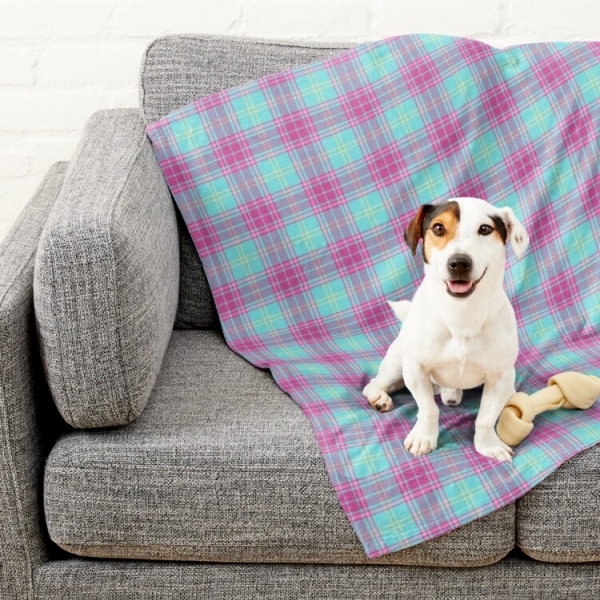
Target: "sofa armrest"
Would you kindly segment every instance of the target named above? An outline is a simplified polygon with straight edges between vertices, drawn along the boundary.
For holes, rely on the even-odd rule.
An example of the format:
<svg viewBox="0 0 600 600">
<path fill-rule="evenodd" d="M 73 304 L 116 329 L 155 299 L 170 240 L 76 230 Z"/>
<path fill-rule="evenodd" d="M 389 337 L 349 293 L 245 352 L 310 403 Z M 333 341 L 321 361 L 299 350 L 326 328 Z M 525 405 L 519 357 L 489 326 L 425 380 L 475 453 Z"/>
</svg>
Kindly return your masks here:
<svg viewBox="0 0 600 600">
<path fill-rule="evenodd" d="M 52 405 L 43 379 L 36 339 L 33 309 L 33 278 L 35 254 L 44 224 L 62 186 L 67 163 L 56 163 L 48 172 L 31 200 L 8 233 L 0 248 L 0 597 L 4 599 L 28 599 L 33 597 L 32 568 L 46 559 L 46 542 L 42 530 L 41 487 L 45 445 L 44 427 L 48 427 L 47 407 Z"/>
<path fill-rule="evenodd" d="M 171 196 L 153 152 L 138 109 L 98 111 L 87 123 L 79 145 L 69 166 L 62 191 L 50 214 L 40 240 L 34 275 L 34 299 L 44 370 L 55 402 L 63 418 L 74 427 L 87 428 L 121 425 L 130 422 L 141 413 L 153 388 L 173 328 L 178 297 L 179 273 L 179 248 L 175 211 Z"/>
</svg>

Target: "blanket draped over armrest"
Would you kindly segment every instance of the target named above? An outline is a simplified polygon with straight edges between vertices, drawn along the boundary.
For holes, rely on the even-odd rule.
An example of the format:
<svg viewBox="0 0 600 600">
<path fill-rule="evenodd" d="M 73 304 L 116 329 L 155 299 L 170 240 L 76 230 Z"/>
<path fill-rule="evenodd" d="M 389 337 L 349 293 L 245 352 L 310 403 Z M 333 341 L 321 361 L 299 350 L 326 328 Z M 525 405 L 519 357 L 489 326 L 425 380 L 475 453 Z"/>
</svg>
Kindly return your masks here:
<svg viewBox="0 0 600 600">
<path fill-rule="evenodd" d="M 565 369 L 597 374 L 600 367 L 599 241 L 600 193 L 600 43 L 543 43 L 498 50 L 473 40 L 431 35 L 410 35 L 362 45 L 331 58 L 244 84 L 182 107 L 147 128 L 157 157 L 203 261 L 229 347 L 257 366 L 270 368 L 276 381 L 301 407 L 311 421 L 337 495 L 368 556 L 375 557 L 431 539 L 516 500 L 574 454 L 600 441 L 600 402 L 586 411 L 557 411 L 541 415 L 532 434 L 519 446 L 513 463 L 500 463 L 477 454 L 473 446 L 474 422 L 480 391 L 471 392 L 459 407 L 441 407 L 441 428 L 437 451 L 415 459 L 402 444 L 416 419 L 416 405 L 407 392 L 395 394 L 395 410 L 382 414 L 370 409 L 360 393 L 400 328 L 385 300 L 410 299 L 422 275 L 421 258 L 412 259 L 401 233 L 419 205 L 456 196 L 475 196 L 513 209 L 532 237 L 529 251 L 518 263 L 510 251 L 505 286 L 516 313 L 520 338 L 517 387 L 527 393 L 546 385 L 547 378 Z"/>
</svg>

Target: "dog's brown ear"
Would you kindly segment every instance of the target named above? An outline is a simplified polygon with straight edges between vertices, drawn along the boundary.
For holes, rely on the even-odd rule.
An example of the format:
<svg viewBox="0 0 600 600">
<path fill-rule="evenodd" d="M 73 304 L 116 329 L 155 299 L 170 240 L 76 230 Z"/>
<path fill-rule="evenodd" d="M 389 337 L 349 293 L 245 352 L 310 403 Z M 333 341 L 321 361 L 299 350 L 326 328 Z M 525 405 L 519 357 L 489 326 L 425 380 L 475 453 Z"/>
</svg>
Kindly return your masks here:
<svg viewBox="0 0 600 600">
<path fill-rule="evenodd" d="M 413 257 L 416 253 L 419 240 L 424 237 L 423 225 L 425 218 L 429 212 L 435 208 L 435 205 L 425 204 L 420 207 L 404 232 L 404 237 L 411 250 Z"/>
</svg>

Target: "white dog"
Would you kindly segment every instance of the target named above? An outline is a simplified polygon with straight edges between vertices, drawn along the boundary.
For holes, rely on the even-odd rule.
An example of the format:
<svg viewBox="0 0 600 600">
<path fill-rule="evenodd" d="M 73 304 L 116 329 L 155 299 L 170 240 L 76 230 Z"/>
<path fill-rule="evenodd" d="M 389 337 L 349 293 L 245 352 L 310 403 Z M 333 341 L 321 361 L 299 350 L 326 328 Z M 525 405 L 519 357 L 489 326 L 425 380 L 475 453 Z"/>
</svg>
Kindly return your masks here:
<svg viewBox="0 0 600 600">
<path fill-rule="evenodd" d="M 389 303 L 403 324 L 399 335 L 388 349 L 375 378 L 368 383 L 363 391 L 371 406 L 382 412 L 392 409 L 391 393 L 406 385 L 418 405 L 417 421 L 403 444 L 415 457 L 431 452 L 437 447 L 439 410 L 435 402 L 433 384 L 439 385 L 442 400 L 447 406 L 460 404 L 463 389 L 484 385 L 475 427 L 474 445 L 478 452 L 501 461 L 512 460 L 512 449 L 500 440 L 494 428 L 501 411 L 515 390 L 515 363 L 519 349 L 514 312 L 502 287 L 507 240 L 519 259 L 529 243 L 528 235 L 510 208 L 496 208 L 482 200 L 474 198 L 453 198 L 439 205 L 422 205 L 404 233 L 413 254 L 422 238 L 425 276 L 412 301 Z"/>
</svg>

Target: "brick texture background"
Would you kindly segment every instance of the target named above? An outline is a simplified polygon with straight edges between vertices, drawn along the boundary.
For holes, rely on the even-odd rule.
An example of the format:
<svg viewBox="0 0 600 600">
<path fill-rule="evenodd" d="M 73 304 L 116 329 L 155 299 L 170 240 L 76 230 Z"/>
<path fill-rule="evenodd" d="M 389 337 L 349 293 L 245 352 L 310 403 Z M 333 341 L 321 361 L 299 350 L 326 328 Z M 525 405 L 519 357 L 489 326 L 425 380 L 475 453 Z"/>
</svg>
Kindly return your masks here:
<svg viewBox="0 0 600 600">
<path fill-rule="evenodd" d="M 500 47 L 520 43 L 557 40 L 600 40 L 600 3 L 596 0 L 415 0 L 6 0 L 0 0 L 0 240 L 30 197 L 48 166 L 58 160 L 70 160 L 84 123 L 93 112 L 102 108 L 137 106 L 137 80 L 141 56 L 147 44 L 158 35 L 178 33 L 204 33 L 294 40 L 337 41 L 356 43 L 404 33 L 431 32 L 472 37 Z"/>
</svg>

